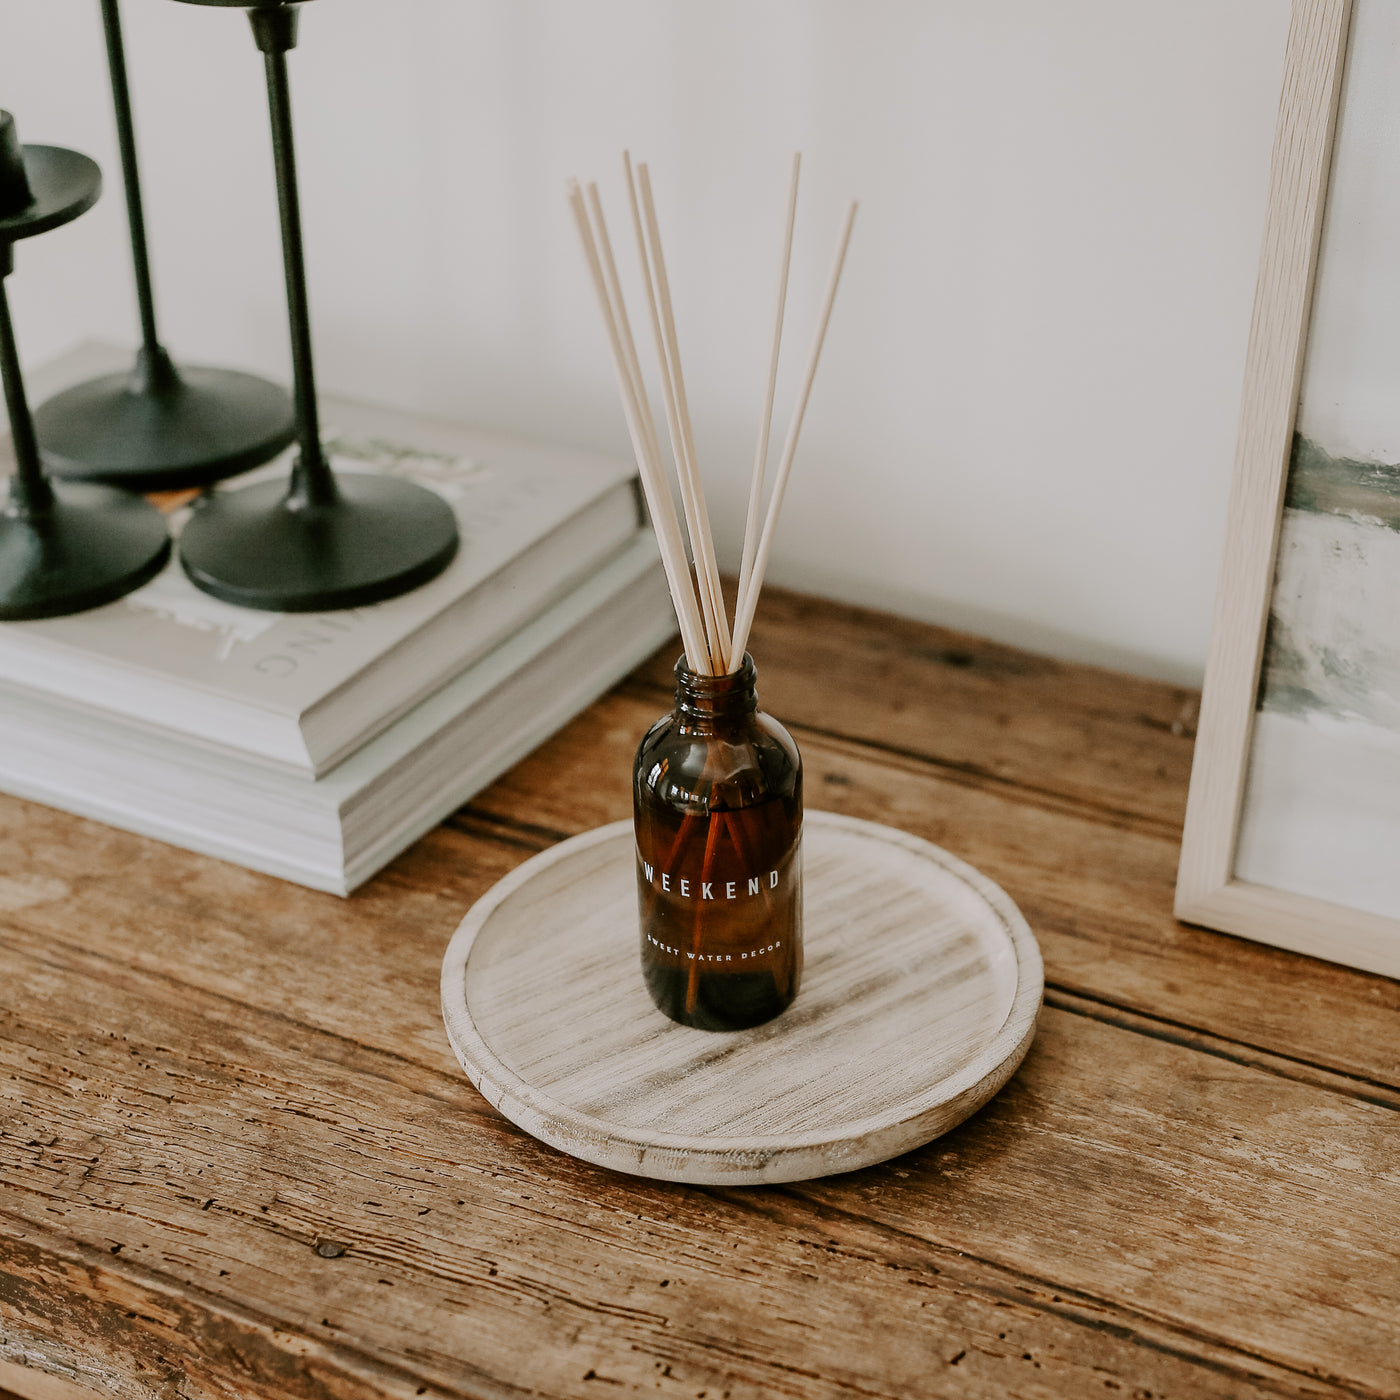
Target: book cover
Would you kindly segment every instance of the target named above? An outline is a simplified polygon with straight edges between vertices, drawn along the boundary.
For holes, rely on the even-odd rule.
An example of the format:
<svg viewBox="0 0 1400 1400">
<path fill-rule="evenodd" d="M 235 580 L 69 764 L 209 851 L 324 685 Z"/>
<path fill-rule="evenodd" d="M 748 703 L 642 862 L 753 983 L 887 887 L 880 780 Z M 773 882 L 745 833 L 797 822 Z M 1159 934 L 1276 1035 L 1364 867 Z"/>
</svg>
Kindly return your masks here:
<svg viewBox="0 0 1400 1400">
<path fill-rule="evenodd" d="M 174 560 L 154 581 L 113 604 L 67 617 L 0 625 L 0 673 L 7 682 L 307 770 L 322 771 L 507 635 L 628 541 L 640 520 L 632 464 L 625 460 L 467 429 L 391 410 L 330 398 L 323 401 L 327 446 L 337 471 L 375 471 L 404 476 L 441 494 L 457 515 L 462 541 L 457 557 L 442 575 L 407 595 L 368 607 L 323 613 L 279 614 L 235 607 L 199 592 Z M 126 359 L 104 347 L 87 347 L 35 376 L 49 391 Z M 291 454 L 228 483 L 227 489 L 290 471 Z M 310 734 L 317 707 L 336 711 L 325 734 Z M 372 679 L 372 694 L 359 698 L 352 692 Z"/>
</svg>

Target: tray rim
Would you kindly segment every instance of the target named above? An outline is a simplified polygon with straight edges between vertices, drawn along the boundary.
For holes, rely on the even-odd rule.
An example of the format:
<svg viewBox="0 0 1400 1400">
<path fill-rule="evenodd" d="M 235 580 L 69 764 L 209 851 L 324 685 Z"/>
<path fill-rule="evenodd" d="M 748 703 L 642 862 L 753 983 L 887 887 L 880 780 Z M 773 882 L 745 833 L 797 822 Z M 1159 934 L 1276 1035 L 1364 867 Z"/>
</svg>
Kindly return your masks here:
<svg viewBox="0 0 1400 1400">
<path fill-rule="evenodd" d="M 1007 1015 L 985 1047 L 949 1077 L 935 1081 L 909 1100 L 907 1112 L 892 1110 L 827 1128 L 766 1138 L 752 1133 L 739 1136 L 655 1131 L 620 1125 L 560 1102 L 501 1062 L 476 1026 L 463 984 L 471 949 L 496 910 L 538 873 L 578 853 L 632 833 L 633 821 L 627 817 L 573 836 L 533 856 L 501 878 L 471 906 L 453 934 L 444 955 L 440 987 L 443 1021 L 454 1056 L 479 1092 L 517 1126 L 556 1149 L 610 1169 L 657 1179 L 698 1183 L 757 1184 L 806 1179 L 876 1164 L 926 1143 L 960 1123 L 993 1097 L 1019 1066 L 1035 1034 L 1044 988 L 1043 962 L 1038 943 L 1019 908 L 1002 889 L 979 870 L 936 844 L 895 827 L 844 814 L 808 809 L 804 821 L 895 845 L 933 862 L 972 889 L 996 917 L 1014 953 L 1018 981 Z M 636 1165 L 623 1165 L 617 1157 L 634 1153 Z M 814 1157 L 819 1170 L 806 1169 Z"/>
</svg>

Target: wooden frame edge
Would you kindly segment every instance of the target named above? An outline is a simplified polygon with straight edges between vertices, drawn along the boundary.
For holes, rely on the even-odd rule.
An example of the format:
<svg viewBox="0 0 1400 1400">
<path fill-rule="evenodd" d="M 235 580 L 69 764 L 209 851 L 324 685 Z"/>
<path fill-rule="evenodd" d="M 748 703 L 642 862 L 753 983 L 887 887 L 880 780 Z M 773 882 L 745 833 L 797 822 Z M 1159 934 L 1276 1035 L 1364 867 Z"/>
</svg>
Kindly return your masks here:
<svg viewBox="0 0 1400 1400">
<path fill-rule="evenodd" d="M 1370 961 L 1384 962 L 1392 974 L 1400 973 L 1400 959 L 1370 946 L 1377 934 L 1371 920 L 1388 925 L 1394 943 L 1394 921 L 1235 881 L 1232 876 L 1279 535 L 1350 27 L 1353 0 L 1293 0 L 1260 263 L 1248 347 L 1235 462 L 1177 882 L 1176 917 L 1328 958 L 1316 935 L 1316 920 L 1353 922 Z M 1302 925 L 1313 922 L 1311 939 Z"/>
<path fill-rule="evenodd" d="M 1394 978 L 1400 978 L 1400 947 L 1394 919 L 1234 879 L 1188 904 L 1177 898 L 1177 919 Z"/>
</svg>

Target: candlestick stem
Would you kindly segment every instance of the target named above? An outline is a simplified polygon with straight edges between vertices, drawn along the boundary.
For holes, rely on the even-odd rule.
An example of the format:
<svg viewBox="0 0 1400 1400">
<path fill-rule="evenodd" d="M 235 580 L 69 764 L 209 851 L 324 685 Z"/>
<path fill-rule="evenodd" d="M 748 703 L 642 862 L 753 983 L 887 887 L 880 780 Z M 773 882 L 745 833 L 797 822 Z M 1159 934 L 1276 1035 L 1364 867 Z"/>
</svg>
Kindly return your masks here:
<svg viewBox="0 0 1400 1400">
<path fill-rule="evenodd" d="M 441 573 L 455 555 L 459 543 L 456 516 L 445 500 L 430 490 L 401 478 L 353 472 L 335 478 L 320 438 L 286 54 L 296 45 L 300 0 L 186 0 L 190 3 L 248 5 L 254 39 L 264 58 L 279 205 L 294 376 L 296 434 L 300 447 L 288 488 L 276 479 L 203 497 L 184 527 L 180 542 L 181 563 L 196 586 L 225 601 L 254 608 L 304 612 L 364 606 L 403 594 Z"/>
<path fill-rule="evenodd" d="M 0 244 L 0 371 L 11 429 L 16 471 L 10 482 L 9 498 L 3 508 L 4 515 L 13 518 L 31 518 L 52 510 L 54 502 L 53 490 L 43 473 L 35 430 L 24 387 L 8 300 L 5 279 L 12 266 L 12 244 Z"/>
<path fill-rule="evenodd" d="M 174 371 L 158 337 L 132 112 L 118 0 L 101 0 L 101 5 L 122 172 L 144 353 L 149 360 L 161 362 L 161 368 Z"/>
<path fill-rule="evenodd" d="M 250 10 L 249 18 L 257 45 L 264 54 L 281 227 L 292 348 L 299 456 L 294 468 L 289 503 L 321 506 L 335 501 L 338 489 L 321 444 L 310 322 L 286 53 L 295 46 L 299 11 L 286 5 L 275 8 Z"/>
</svg>

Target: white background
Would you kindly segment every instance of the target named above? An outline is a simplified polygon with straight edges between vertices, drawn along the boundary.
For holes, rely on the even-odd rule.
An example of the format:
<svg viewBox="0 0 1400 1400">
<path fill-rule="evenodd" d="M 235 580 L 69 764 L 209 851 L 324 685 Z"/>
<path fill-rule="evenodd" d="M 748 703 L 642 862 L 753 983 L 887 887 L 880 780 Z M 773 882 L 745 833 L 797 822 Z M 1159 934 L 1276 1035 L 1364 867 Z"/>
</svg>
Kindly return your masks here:
<svg viewBox="0 0 1400 1400">
<path fill-rule="evenodd" d="M 1207 647 L 1288 18 L 1289 0 L 1000 0 L 994 4 L 947 0 L 328 0 L 307 4 L 292 66 L 320 386 L 431 413 L 619 451 L 627 444 L 600 325 L 562 195 L 567 175 L 598 178 L 620 234 L 619 149 L 627 144 L 654 169 L 700 453 L 725 562 L 735 565 L 764 371 L 788 153 L 800 146 L 804 165 L 779 436 L 846 196 L 863 203 L 770 574 L 774 581 L 984 632 L 1034 649 L 1185 680 L 1199 677 Z M 161 0 L 126 0 L 127 37 L 164 339 L 179 358 L 289 372 L 262 68 L 241 12 Z M 26 361 L 35 364 L 86 337 L 135 338 L 119 182 L 96 0 L 0 0 L 0 95 L 27 141 L 77 146 L 104 163 L 108 194 L 90 215 L 21 249 L 10 291 Z"/>
</svg>

